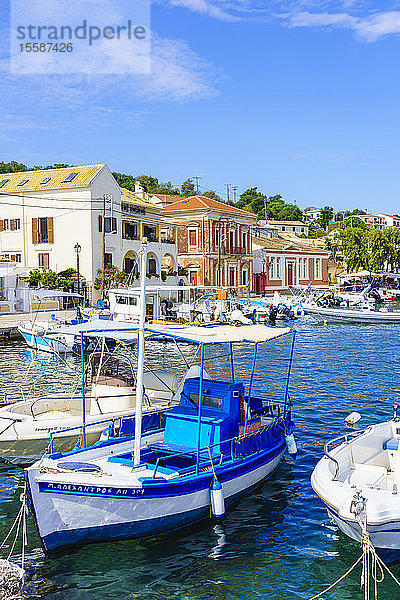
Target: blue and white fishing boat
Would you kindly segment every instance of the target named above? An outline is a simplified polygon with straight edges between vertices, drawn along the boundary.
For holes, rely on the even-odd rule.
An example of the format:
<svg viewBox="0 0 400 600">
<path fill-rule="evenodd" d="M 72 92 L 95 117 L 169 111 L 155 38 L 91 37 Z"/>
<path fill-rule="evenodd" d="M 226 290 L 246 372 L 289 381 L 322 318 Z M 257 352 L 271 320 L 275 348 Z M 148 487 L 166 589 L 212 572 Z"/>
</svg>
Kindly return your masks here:
<svg viewBox="0 0 400 600">
<path fill-rule="evenodd" d="M 138 331 L 138 361 L 136 393 L 135 436 L 112 440 L 68 453 L 52 453 L 28 469 L 26 475 L 34 519 L 46 555 L 53 556 L 83 544 L 130 538 L 141 538 L 170 533 L 208 517 L 211 511 L 216 518 L 223 516 L 225 507 L 249 492 L 277 468 L 287 450 L 295 455 L 290 398 L 288 392 L 290 368 L 281 404 L 270 398 L 259 398 L 252 393 L 259 344 L 290 333 L 290 328 L 270 328 L 259 324 L 236 327 L 225 325 L 215 328 L 184 327 L 171 330 L 161 326 L 144 326 L 144 309 Z M 178 405 L 165 413 L 165 427 L 142 433 L 141 416 L 145 331 L 152 334 L 199 345 L 200 356 L 198 376 L 185 378 Z M 213 380 L 205 370 L 205 349 L 220 344 L 228 344 L 231 363 L 230 381 Z M 242 344 L 252 345 L 254 350 L 248 386 L 235 378 L 235 349 Z M 144 292 L 140 298 L 144 308 Z M 290 364 L 293 357 L 293 343 Z"/>
</svg>

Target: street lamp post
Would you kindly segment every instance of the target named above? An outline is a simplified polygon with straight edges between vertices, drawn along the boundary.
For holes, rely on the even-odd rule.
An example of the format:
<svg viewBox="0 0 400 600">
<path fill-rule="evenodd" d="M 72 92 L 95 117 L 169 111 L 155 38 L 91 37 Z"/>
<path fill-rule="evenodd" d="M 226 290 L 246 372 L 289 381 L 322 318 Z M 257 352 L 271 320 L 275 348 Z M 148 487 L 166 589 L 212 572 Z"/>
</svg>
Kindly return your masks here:
<svg viewBox="0 0 400 600">
<path fill-rule="evenodd" d="M 76 243 L 74 247 L 74 249 L 76 253 L 77 273 L 77 292 L 79 295 L 80 291 L 80 274 L 79 259 L 79 255 L 81 251 L 81 247 L 79 243 Z"/>
<path fill-rule="evenodd" d="M 263 297 L 265 297 L 265 286 L 266 268 L 266 258 L 263 258 L 262 261 L 262 266 L 263 284 Z"/>
</svg>

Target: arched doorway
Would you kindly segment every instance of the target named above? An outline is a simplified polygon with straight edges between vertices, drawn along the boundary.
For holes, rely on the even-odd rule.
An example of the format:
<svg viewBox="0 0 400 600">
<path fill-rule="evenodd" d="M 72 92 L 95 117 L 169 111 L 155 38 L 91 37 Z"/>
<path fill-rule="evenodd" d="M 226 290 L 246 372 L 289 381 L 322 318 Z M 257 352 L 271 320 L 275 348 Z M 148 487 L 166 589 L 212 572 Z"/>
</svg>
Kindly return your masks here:
<svg viewBox="0 0 400 600">
<path fill-rule="evenodd" d="M 138 258 L 136 254 L 131 250 L 129 250 L 125 255 L 123 261 L 122 269 L 127 275 L 131 275 L 131 274 L 136 276 L 139 272 L 138 263 Z"/>
</svg>

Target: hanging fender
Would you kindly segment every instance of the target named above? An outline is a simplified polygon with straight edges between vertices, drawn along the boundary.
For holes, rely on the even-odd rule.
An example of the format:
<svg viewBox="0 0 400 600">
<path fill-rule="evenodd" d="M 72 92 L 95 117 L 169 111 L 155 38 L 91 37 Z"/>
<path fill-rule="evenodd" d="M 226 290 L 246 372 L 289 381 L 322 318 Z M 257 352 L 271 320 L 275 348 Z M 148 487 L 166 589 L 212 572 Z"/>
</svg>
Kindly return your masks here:
<svg viewBox="0 0 400 600">
<path fill-rule="evenodd" d="M 289 435 L 285 435 L 285 439 L 288 453 L 293 458 L 295 458 L 297 454 L 297 447 L 293 433 Z"/>
<path fill-rule="evenodd" d="M 214 479 L 210 488 L 210 495 L 211 509 L 213 516 L 217 519 L 222 518 L 225 514 L 225 504 L 223 491 L 222 487 L 220 483 L 217 479 Z"/>
</svg>

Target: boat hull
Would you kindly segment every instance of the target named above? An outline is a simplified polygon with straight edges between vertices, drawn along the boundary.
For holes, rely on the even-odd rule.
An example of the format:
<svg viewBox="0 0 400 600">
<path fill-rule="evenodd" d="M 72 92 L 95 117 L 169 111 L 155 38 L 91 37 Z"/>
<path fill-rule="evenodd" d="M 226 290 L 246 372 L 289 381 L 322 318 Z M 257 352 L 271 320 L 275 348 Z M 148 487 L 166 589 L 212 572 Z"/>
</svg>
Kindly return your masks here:
<svg viewBox="0 0 400 600">
<path fill-rule="evenodd" d="M 210 487 L 212 475 L 208 474 L 188 482 L 184 485 L 180 482 L 163 485 L 151 485 L 140 489 L 114 488 L 65 484 L 53 484 L 55 489 L 49 489 L 50 481 L 42 486 L 38 483 L 39 473 L 33 466 L 27 473 L 28 483 L 38 532 L 47 555 L 54 556 L 80 545 L 113 540 L 143 538 L 170 533 L 175 530 L 184 528 L 210 516 Z M 241 461 L 219 477 L 222 487 L 226 504 L 232 503 L 260 483 L 278 467 L 286 450 L 283 443 L 273 453 L 267 451 L 259 454 L 251 461 L 245 463 Z M 78 490 L 85 490 L 84 495 Z"/>
<path fill-rule="evenodd" d="M 327 320 L 360 323 L 377 323 L 381 324 L 385 323 L 392 324 L 400 324 L 400 311 L 396 312 L 365 311 L 357 310 L 334 308 L 313 307 L 303 306 L 304 313 L 308 315 L 314 315 Z"/>
<path fill-rule="evenodd" d="M 394 520 L 381 525 L 375 525 L 367 524 L 367 529 L 372 543 L 376 548 L 399 549 L 400 547 L 400 520 Z M 361 543 L 362 539 L 362 532 L 358 523 L 353 520 L 347 520 L 341 517 L 332 508 L 327 507 L 327 514 L 343 533 L 354 540 Z"/>
<path fill-rule="evenodd" d="M 32 349 L 52 353 L 56 352 L 71 353 L 73 349 L 72 345 L 64 342 L 63 340 L 48 336 L 45 335 L 41 336 L 27 330 L 19 326 L 19 331 L 25 340 L 28 346 Z"/>
</svg>

